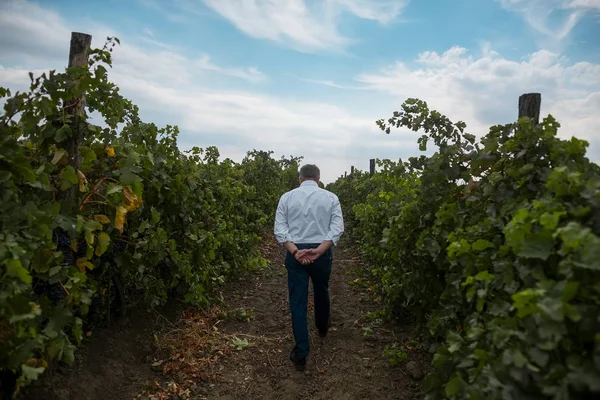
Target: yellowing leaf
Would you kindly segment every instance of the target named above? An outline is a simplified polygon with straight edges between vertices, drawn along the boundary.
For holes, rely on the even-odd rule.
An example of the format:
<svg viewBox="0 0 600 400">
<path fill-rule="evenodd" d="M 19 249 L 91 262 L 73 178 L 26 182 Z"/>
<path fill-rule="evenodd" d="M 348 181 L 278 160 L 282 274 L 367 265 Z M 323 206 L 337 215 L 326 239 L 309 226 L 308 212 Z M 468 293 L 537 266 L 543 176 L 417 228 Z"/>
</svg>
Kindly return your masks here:
<svg viewBox="0 0 600 400">
<path fill-rule="evenodd" d="M 98 214 L 94 216 L 94 219 L 98 222 L 102 224 L 107 224 L 111 221 L 110 220 L 106 215 L 100 214 Z"/>
<path fill-rule="evenodd" d="M 84 233 L 85 238 L 86 242 L 90 245 L 93 245 L 94 243 L 95 236 L 94 235 L 92 229 L 88 228 L 85 228 Z"/>
<path fill-rule="evenodd" d="M 121 231 L 122 232 L 125 221 L 126 213 L 127 215 L 127 210 L 126 208 L 122 206 L 118 206 L 116 209 L 115 224 L 115 228 Z"/>
<path fill-rule="evenodd" d="M 128 211 L 132 211 L 136 209 L 140 206 L 141 202 L 141 200 L 138 196 L 134 194 L 128 186 L 124 186 L 125 203 L 125 207 Z"/>
<path fill-rule="evenodd" d="M 78 248 L 78 243 L 77 239 L 72 239 L 70 244 L 70 248 L 75 252 L 77 252 Z"/>
<path fill-rule="evenodd" d="M 67 151 L 64 149 L 57 149 L 52 160 L 52 164 L 57 164 L 66 154 L 67 156 Z"/>
<path fill-rule="evenodd" d="M 99 257 L 106 251 L 110 242 L 110 238 L 109 235 L 104 232 L 100 232 L 98 236 L 98 245 L 97 243 L 95 254 Z"/>
<path fill-rule="evenodd" d="M 78 170 L 77 173 L 78 173 L 79 183 L 79 188 L 80 192 L 84 192 L 85 190 L 85 186 L 87 183 L 88 182 L 86 177 L 85 176 L 82 172 Z"/>
<path fill-rule="evenodd" d="M 109 157 L 115 157 L 116 155 L 114 148 L 111 146 L 107 145 L 105 148 L 105 151 Z"/>
<path fill-rule="evenodd" d="M 92 270 L 94 266 L 93 265 L 88 259 L 84 258 L 79 258 L 76 263 L 77 268 L 83 273 L 85 273 L 86 268 Z"/>
</svg>

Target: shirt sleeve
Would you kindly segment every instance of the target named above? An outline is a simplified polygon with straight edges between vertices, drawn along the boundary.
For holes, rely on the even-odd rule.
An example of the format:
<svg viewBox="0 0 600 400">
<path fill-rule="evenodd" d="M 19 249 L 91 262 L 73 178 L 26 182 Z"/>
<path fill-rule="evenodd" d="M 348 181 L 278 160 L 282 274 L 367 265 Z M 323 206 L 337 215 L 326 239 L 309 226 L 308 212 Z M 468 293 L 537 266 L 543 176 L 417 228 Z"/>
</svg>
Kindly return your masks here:
<svg viewBox="0 0 600 400">
<path fill-rule="evenodd" d="M 278 243 L 284 243 L 291 240 L 291 236 L 289 232 L 289 228 L 287 218 L 287 208 L 286 199 L 283 195 L 279 201 L 279 203 L 276 211 L 274 227 L 274 234 L 276 239 Z"/>
<path fill-rule="evenodd" d="M 339 200 L 336 195 L 332 209 L 332 213 L 328 232 L 325 240 L 332 240 L 335 246 L 336 245 L 344 231 L 344 225 L 342 211 L 341 206 Z"/>
</svg>

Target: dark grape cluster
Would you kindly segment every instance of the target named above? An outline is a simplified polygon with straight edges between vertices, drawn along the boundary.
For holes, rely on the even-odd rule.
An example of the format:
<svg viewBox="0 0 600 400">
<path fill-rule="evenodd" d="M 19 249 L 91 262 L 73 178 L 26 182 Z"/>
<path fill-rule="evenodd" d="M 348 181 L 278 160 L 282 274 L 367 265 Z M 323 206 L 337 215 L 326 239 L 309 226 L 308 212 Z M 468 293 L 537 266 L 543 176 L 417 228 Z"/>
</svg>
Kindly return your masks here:
<svg viewBox="0 0 600 400">
<path fill-rule="evenodd" d="M 76 257 L 74 252 L 72 250 L 68 249 L 69 250 L 63 250 L 63 260 L 61 264 L 61 265 L 66 266 L 70 266 L 75 265 L 76 261 Z"/>
<path fill-rule="evenodd" d="M 87 251 L 87 244 L 83 236 L 78 239 L 77 246 L 77 250 L 75 254 L 76 258 L 81 258 L 85 256 Z"/>
<path fill-rule="evenodd" d="M 170 268 L 167 257 L 166 258 L 162 260 L 157 264 L 157 268 L 159 272 L 162 279 L 166 281 L 169 276 L 169 272 Z"/>
<path fill-rule="evenodd" d="M 67 266 L 75 265 L 77 257 L 75 253 L 71 248 L 71 239 L 67 232 L 63 228 L 58 227 L 53 230 L 53 241 L 56 245 L 58 250 L 62 252 L 63 256 L 63 260 L 60 265 Z"/>
<path fill-rule="evenodd" d="M 47 294 L 48 299 L 54 304 L 58 304 L 60 302 L 65 298 L 66 294 L 64 288 L 58 283 L 55 284 L 51 285 L 48 287 Z"/>
<path fill-rule="evenodd" d="M 124 252 L 127 247 L 127 243 L 121 240 L 114 240 L 113 243 L 112 250 L 114 254 L 120 254 Z"/>
<path fill-rule="evenodd" d="M 53 234 L 53 242 L 56 243 L 58 249 L 61 250 L 70 249 L 71 239 L 68 234 L 65 230 L 59 227 L 58 227 L 54 229 Z"/>
</svg>

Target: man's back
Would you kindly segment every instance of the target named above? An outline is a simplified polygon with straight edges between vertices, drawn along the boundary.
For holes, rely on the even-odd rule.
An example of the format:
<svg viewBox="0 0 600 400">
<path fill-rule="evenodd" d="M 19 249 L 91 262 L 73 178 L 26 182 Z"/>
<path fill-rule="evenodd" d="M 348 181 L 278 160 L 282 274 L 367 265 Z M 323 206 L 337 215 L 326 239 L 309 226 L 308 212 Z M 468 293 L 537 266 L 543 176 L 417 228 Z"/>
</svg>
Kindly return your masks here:
<svg viewBox="0 0 600 400">
<path fill-rule="evenodd" d="M 317 166 L 308 164 L 301 167 L 299 176 L 300 187 L 290 191 L 281 196 L 277 209 L 274 230 L 276 238 L 287 250 L 285 262 L 288 278 L 289 305 L 292 316 L 292 326 L 296 344 L 290 355 L 290 359 L 299 371 L 304 371 L 306 367 L 306 359 L 310 347 L 307 323 L 307 310 L 309 278 L 313 284 L 315 324 L 321 337 L 326 337 L 331 322 L 330 315 L 329 281 L 333 258 L 331 247 L 336 244 L 344 230 L 341 206 L 336 195 L 319 187 L 320 172 Z"/>
<path fill-rule="evenodd" d="M 343 221 L 338 197 L 334 194 L 319 187 L 315 181 L 308 180 L 303 182 L 299 187 L 284 194 L 281 198 L 277 209 L 275 229 L 275 234 L 279 242 L 290 241 L 296 243 L 320 243 L 325 240 L 332 240 L 336 243 L 343 231 Z"/>
</svg>

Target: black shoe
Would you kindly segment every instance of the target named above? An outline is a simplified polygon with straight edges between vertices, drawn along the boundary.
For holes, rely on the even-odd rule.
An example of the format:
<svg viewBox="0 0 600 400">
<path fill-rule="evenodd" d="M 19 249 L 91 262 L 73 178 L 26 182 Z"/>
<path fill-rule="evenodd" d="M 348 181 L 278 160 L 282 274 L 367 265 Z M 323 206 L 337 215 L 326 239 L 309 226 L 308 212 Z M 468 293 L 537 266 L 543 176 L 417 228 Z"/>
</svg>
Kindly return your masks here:
<svg viewBox="0 0 600 400">
<path fill-rule="evenodd" d="M 319 335 L 321 338 L 325 338 L 327 335 L 329 327 L 333 326 L 332 325 L 331 322 L 331 318 L 329 318 L 328 323 L 328 327 L 324 329 L 318 329 L 319 331 Z"/>
<path fill-rule="evenodd" d="M 290 355 L 290 359 L 294 365 L 297 371 L 305 371 L 306 369 L 306 357 L 298 357 L 293 349 Z"/>
</svg>

